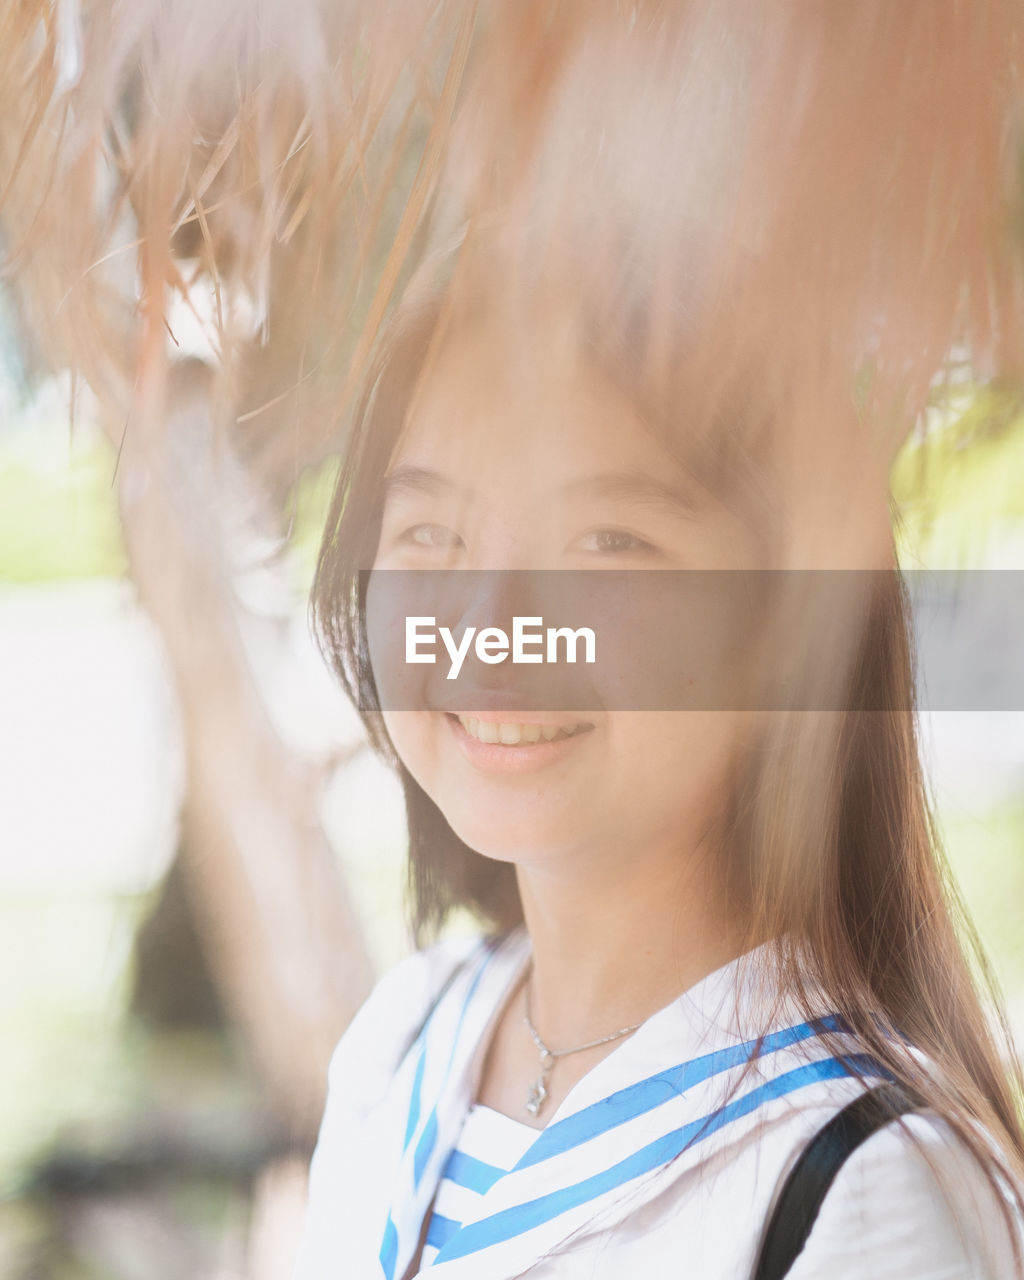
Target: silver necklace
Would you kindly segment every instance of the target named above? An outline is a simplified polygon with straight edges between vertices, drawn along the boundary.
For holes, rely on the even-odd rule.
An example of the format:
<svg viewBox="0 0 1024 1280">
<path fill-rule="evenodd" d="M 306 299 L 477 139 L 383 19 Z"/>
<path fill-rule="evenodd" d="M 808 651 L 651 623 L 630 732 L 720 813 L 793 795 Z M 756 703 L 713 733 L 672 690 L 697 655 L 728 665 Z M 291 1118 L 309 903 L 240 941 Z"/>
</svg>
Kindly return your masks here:
<svg viewBox="0 0 1024 1280">
<path fill-rule="evenodd" d="M 568 1049 L 552 1050 L 544 1043 L 532 1021 L 531 1012 L 530 989 L 531 970 L 524 988 L 524 1000 L 525 1010 L 523 1020 L 540 1055 L 540 1073 L 528 1090 L 525 1110 L 534 1117 L 539 1114 L 548 1096 L 547 1080 L 557 1060 L 563 1057 L 579 1053 L 611 1042 L 629 1034 L 638 1029 L 641 1023 L 634 1024 L 592 1041 Z"/>
</svg>

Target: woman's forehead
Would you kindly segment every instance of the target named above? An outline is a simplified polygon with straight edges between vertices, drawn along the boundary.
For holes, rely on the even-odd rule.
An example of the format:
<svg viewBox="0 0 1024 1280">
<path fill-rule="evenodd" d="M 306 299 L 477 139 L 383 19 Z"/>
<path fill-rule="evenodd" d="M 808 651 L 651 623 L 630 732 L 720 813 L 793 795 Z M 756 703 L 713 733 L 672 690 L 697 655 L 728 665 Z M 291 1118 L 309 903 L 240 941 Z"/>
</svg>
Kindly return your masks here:
<svg viewBox="0 0 1024 1280">
<path fill-rule="evenodd" d="M 450 334 L 421 378 L 409 408 L 406 424 L 392 457 L 392 470 L 397 464 L 464 470 L 496 463 L 516 469 L 558 473 L 584 463 L 632 469 L 645 464 L 656 469 L 675 465 L 667 448 L 659 441 L 625 393 L 577 343 L 539 327 L 534 332 L 504 333 L 491 323 L 477 330 Z"/>
</svg>

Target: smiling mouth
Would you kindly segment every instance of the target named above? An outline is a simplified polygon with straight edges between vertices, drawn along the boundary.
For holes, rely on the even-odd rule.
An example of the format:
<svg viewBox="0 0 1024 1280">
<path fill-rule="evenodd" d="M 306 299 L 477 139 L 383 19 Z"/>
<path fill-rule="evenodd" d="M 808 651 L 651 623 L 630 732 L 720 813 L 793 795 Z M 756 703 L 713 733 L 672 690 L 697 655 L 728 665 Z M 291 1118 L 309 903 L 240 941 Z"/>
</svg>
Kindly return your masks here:
<svg viewBox="0 0 1024 1280">
<path fill-rule="evenodd" d="M 548 743 L 572 737 L 593 729 L 593 724 L 586 722 L 558 725 L 511 721 L 501 722 L 481 720 L 469 715 L 447 713 L 450 719 L 458 720 L 464 730 L 472 737 L 485 744 L 511 746 L 529 746 L 542 743 Z"/>
</svg>

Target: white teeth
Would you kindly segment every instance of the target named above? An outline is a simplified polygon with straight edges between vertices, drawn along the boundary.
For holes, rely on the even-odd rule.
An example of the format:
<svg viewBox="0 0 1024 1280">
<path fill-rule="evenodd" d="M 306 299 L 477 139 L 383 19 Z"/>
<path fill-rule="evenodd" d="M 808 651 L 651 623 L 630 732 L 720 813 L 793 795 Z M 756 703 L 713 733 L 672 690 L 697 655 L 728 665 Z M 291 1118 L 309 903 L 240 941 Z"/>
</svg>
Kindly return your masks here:
<svg viewBox="0 0 1024 1280">
<path fill-rule="evenodd" d="M 472 736 L 485 743 L 513 746 L 523 743 L 532 744 L 545 740 L 549 742 L 559 738 L 572 736 L 585 726 L 579 724 L 564 726 L 530 724 L 528 723 L 483 721 L 471 716 L 458 715 L 458 719 L 466 731 Z"/>
</svg>

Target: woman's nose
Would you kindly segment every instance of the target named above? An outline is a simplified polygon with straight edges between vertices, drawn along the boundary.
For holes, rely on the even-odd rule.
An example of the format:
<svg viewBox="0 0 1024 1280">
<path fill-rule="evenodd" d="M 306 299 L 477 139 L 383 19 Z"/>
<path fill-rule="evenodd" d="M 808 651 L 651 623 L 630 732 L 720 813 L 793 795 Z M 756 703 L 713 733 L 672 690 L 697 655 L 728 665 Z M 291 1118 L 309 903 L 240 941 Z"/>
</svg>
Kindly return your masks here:
<svg viewBox="0 0 1024 1280">
<path fill-rule="evenodd" d="M 511 635 L 515 617 L 539 616 L 543 608 L 541 585 L 546 571 L 529 568 L 500 568 L 451 571 L 451 580 L 447 589 L 446 611 L 453 620 L 450 624 L 457 635 L 472 626 L 478 633 L 485 628 L 499 628 Z"/>
</svg>

